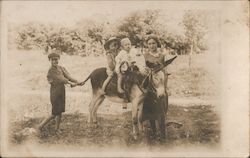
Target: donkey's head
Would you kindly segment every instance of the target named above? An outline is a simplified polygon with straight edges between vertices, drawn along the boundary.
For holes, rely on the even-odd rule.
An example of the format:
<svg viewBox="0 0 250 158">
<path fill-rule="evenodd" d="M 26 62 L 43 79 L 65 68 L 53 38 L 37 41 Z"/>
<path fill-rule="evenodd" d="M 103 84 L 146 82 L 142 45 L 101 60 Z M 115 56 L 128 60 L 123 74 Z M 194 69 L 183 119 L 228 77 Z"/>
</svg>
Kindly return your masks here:
<svg viewBox="0 0 250 158">
<path fill-rule="evenodd" d="M 129 80 L 126 80 L 134 84 L 136 84 L 140 86 L 140 87 L 149 91 L 151 91 L 157 94 L 157 96 L 161 97 L 161 96 L 165 95 L 164 77 L 164 73 L 161 70 L 165 68 L 168 65 L 172 63 L 172 62 L 176 57 L 176 56 L 164 62 L 162 66 L 154 70 L 149 70 L 148 68 L 148 73 L 146 74 L 144 74 L 139 71 L 139 67 L 134 63 L 133 62 L 130 66 L 127 62 L 122 63 L 120 67 L 121 74 L 122 73 L 123 73 L 127 76 Z"/>
<path fill-rule="evenodd" d="M 148 75 L 143 82 L 143 87 L 149 91 L 152 91 L 157 94 L 158 97 L 165 95 L 165 87 L 164 74 L 161 70 L 165 68 L 168 65 L 172 63 L 172 62 L 177 56 L 174 57 L 164 62 L 162 66 L 150 71 Z"/>
</svg>

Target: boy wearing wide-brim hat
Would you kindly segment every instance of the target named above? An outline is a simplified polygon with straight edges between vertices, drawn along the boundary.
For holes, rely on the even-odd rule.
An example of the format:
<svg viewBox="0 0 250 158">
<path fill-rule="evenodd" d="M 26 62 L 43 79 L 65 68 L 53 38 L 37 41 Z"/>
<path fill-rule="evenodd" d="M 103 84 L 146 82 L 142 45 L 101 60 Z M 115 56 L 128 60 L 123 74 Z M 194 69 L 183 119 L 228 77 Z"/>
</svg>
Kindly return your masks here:
<svg viewBox="0 0 250 158">
<path fill-rule="evenodd" d="M 50 99 L 52 106 L 52 115 L 41 123 L 39 127 L 40 130 L 42 130 L 44 126 L 48 124 L 51 120 L 55 118 L 56 124 L 55 131 L 57 132 L 59 129 L 61 119 L 61 115 L 64 111 L 65 113 L 65 84 L 70 84 L 71 86 L 75 84 L 72 83 L 78 83 L 78 81 L 72 78 L 65 68 L 61 66 L 58 65 L 58 62 L 60 58 L 60 56 L 58 53 L 54 52 L 50 54 L 49 53 L 48 58 L 51 63 L 51 66 L 48 72 L 47 77 L 48 81 L 51 85 L 50 90 Z"/>
<path fill-rule="evenodd" d="M 105 94 L 105 90 L 108 84 L 111 80 L 114 74 L 115 67 L 116 63 L 115 62 L 115 58 L 118 54 L 120 46 L 120 41 L 119 39 L 115 37 L 112 37 L 110 38 L 105 42 L 104 47 L 106 51 L 106 56 L 107 62 L 108 64 L 107 69 L 106 71 L 108 76 L 106 80 L 104 81 L 101 92 L 101 95 L 103 95 Z"/>
<path fill-rule="evenodd" d="M 105 42 L 104 47 L 106 51 L 106 56 L 108 65 L 107 68 L 106 72 L 108 76 L 106 80 L 104 82 L 102 88 L 100 92 L 101 95 L 103 95 L 105 94 L 105 90 L 107 86 L 111 80 L 115 72 L 116 63 L 115 59 L 118 54 L 119 53 L 121 44 L 120 39 L 119 39 L 115 37 L 111 37 Z M 123 109 L 127 109 L 127 104 L 125 103 L 123 104 L 122 105 Z"/>
<path fill-rule="evenodd" d="M 113 42 L 115 42 L 117 45 L 117 49 L 121 48 L 120 47 L 120 39 L 116 37 L 111 37 L 105 42 L 104 47 L 108 54 L 108 51 L 115 50 L 112 48 L 110 48 L 110 44 Z"/>
</svg>

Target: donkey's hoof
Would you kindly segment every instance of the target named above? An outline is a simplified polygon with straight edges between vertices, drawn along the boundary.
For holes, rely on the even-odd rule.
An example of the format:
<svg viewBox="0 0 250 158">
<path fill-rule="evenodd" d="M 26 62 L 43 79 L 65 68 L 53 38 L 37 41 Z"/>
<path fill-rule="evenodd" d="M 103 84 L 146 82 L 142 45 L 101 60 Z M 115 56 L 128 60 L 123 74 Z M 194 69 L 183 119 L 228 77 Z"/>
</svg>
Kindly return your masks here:
<svg viewBox="0 0 250 158">
<path fill-rule="evenodd" d="M 159 138 L 159 142 L 161 143 L 165 143 L 166 141 L 166 136 L 164 135 L 160 135 Z"/>
<path fill-rule="evenodd" d="M 87 127 L 90 128 L 97 128 L 98 126 L 98 124 L 96 123 L 91 122 L 93 123 L 87 123 Z"/>
<path fill-rule="evenodd" d="M 91 127 L 95 128 L 99 127 L 98 126 L 97 122 L 95 122 L 91 125 L 94 125 Z"/>
<path fill-rule="evenodd" d="M 92 124 L 91 123 L 87 123 L 87 127 L 90 128 L 92 127 Z"/>
<path fill-rule="evenodd" d="M 138 135 L 133 135 L 134 140 L 138 140 Z"/>
</svg>

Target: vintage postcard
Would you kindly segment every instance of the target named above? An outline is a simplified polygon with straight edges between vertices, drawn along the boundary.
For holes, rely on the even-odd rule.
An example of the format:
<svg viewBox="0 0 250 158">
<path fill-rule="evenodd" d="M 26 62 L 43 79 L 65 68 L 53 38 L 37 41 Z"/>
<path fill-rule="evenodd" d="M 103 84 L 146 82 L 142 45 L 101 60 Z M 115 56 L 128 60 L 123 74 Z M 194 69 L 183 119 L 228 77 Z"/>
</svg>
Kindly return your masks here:
<svg viewBox="0 0 250 158">
<path fill-rule="evenodd" d="M 190 157 L 249 157 L 249 151 L 249 2 L 245 0 L 239 1 L 150 1 L 97 1 L 1 1 L 1 157 L 8 157 Z"/>
</svg>

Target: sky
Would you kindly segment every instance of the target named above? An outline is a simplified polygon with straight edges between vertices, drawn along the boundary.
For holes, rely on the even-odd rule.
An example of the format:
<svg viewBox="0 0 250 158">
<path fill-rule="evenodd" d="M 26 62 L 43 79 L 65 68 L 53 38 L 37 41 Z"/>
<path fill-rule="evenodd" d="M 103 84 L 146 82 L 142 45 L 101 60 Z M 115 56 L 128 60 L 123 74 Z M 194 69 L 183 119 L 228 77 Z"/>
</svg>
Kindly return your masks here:
<svg viewBox="0 0 250 158">
<path fill-rule="evenodd" d="M 200 2 L 196 1 L 190 1 L 186 2 L 182 1 L 20 1 L 4 1 L 2 4 L 4 12 L 4 17 L 6 17 L 7 21 L 13 24 L 19 24 L 26 23 L 31 21 L 35 22 L 37 21 L 43 23 L 54 23 L 66 26 L 74 26 L 76 22 L 80 21 L 81 19 L 88 18 L 93 18 L 97 19 L 97 15 L 100 18 L 105 18 L 112 23 L 116 21 L 129 14 L 130 12 L 143 10 L 147 9 L 156 10 L 161 10 L 162 15 L 161 18 L 169 23 L 167 26 L 169 31 L 175 34 L 182 34 L 183 28 L 179 24 L 182 20 L 183 15 L 186 10 L 218 10 L 222 7 L 222 2 L 218 1 L 219 2 L 204 1 Z"/>
<path fill-rule="evenodd" d="M 232 10 L 232 8 L 236 8 L 240 6 L 236 1 L 128 1 L 96 1 L 98 0 L 90 1 L 30 1 L 3 1 L 1 9 L 3 10 L 2 15 L 7 22 L 18 24 L 26 23 L 31 21 L 35 22 L 48 23 L 57 23 L 61 25 L 69 26 L 73 26 L 82 19 L 87 18 L 93 18 L 96 20 L 102 17 L 114 22 L 129 14 L 130 12 L 143 10 L 147 9 L 156 10 L 161 10 L 162 16 L 161 15 L 162 20 L 166 20 L 168 23 L 167 27 L 169 31 L 175 34 L 182 34 L 183 28 L 179 24 L 182 20 L 183 15 L 186 10 L 203 10 L 210 11 L 211 15 L 209 25 L 210 30 L 212 31 L 211 36 L 218 34 L 218 23 L 220 20 L 221 16 L 227 17 L 231 19 L 235 17 L 236 19 L 240 15 L 236 13 L 237 9 Z M 219 11 L 224 13 L 220 15 L 214 13 Z"/>
<path fill-rule="evenodd" d="M 217 9 L 221 7 L 220 2 L 212 2 L 214 3 L 204 1 L 200 3 L 189 1 L 190 2 L 176 1 L 126 1 L 21 1 L 12 1 L 8 2 L 4 1 L 3 4 L 3 8 L 4 8 L 8 18 L 8 21 L 16 23 L 22 23 L 28 21 L 34 21 L 49 22 L 62 23 L 66 25 L 71 25 L 82 18 L 91 17 L 95 15 L 104 15 L 112 21 L 126 15 L 130 12 L 137 10 L 152 9 L 159 9 L 164 11 L 167 17 L 172 17 L 176 19 L 180 18 L 185 10 L 192 9 Z"/>
</svg>

